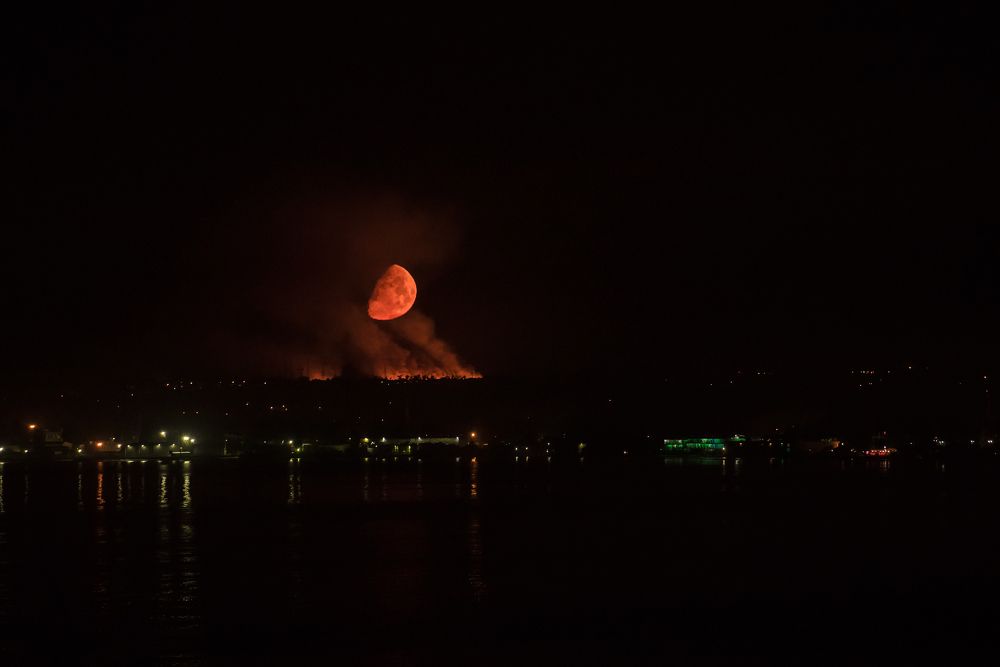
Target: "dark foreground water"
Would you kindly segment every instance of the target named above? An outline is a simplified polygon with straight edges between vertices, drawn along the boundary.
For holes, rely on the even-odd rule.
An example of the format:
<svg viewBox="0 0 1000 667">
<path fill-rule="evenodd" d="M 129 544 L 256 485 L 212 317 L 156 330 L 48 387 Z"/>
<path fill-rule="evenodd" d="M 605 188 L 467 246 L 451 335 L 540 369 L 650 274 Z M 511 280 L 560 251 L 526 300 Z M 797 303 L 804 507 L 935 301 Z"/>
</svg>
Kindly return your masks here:
<svg viewBox="0 0 1000 667">
<path fill-rule="evenodd" d="M 993 646 L 1000 619 L 999 467 L 992 464 L 872 464 L 662 461 L 557 467 L 548 465 L 334 466 L 297 462 L 257 465 L 235 462 L 103 462 L 35 468 L 5 463 L 0 478 L 0 664 L 168 664 L 172 665 L 319 664 L 670 664 L 877 663 L 934 655 L 958 664 Z"/>
</svg>

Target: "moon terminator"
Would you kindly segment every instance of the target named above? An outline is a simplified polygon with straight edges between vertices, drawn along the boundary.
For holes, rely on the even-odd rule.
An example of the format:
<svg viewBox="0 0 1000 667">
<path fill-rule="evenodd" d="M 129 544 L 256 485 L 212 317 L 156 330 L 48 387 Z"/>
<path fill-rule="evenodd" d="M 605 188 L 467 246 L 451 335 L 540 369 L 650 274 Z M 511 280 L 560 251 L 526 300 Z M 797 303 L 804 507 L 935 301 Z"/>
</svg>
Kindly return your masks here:
<svg viewBox="0 0 1000 667">
<path fill-rule="evenodd" d="M 408 312 L 415 302 L 417 291 L 417 286 L 411 274 L 403 267 L 397 264 L 392 264 L 383 274 L 376 283 L 368 302 L 368 313 L 371 318 L 377 320 L 391 320 L 400 317 Z"/>
</svg>

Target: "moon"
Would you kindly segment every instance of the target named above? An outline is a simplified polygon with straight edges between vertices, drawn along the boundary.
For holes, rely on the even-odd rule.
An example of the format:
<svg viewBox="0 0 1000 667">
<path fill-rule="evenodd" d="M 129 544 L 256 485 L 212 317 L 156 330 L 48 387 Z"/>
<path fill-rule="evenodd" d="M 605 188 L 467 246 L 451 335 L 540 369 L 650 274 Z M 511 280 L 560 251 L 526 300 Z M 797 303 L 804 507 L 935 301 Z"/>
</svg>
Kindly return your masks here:
<svg viewBox="0 0 1000 667">
<path fill-rule="evenodd" d="M 417 286 L 411 274 L 403 267 L 397 264 L 392 264 L 383 274 L 376 283 L 368 302 L 368 313 L 371 318 L 377 320 L 391 320 L 400 317 L 408 312 L 415 302 L 417 291 Z"/>
</svg>

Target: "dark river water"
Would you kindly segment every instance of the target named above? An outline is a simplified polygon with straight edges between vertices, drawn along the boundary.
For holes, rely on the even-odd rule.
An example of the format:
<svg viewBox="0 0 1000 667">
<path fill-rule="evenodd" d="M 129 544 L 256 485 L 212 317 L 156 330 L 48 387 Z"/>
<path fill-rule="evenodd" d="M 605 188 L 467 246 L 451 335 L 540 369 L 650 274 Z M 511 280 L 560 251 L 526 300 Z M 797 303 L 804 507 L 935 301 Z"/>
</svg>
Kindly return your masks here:
<svg viewBox="0 0 1000 667">
<path fill-rule="evenodd" d="M 1000 467 L 990 462 L 948 464 L 661 460 L 560 466 L 471 463 L 431 465 L 209 462 L 103 462 L 34 467 L 7 462 L 0 473 L 0 664 L 186 665 L 367 664 L 668 664 L 879 663 L 932 655 L 957 663 L 996 644 L 1000 584 Z"/>
</svg>

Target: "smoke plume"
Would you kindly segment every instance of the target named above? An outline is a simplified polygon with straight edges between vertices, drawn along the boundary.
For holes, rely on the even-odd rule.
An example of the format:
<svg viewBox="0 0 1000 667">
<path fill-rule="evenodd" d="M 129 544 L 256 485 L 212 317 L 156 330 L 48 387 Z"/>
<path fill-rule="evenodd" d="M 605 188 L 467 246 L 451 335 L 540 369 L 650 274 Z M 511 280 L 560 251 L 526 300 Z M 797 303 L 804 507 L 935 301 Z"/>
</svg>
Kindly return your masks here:
<svg viewBox="0 0 1000 667">
<path fill-rule="evenodd" d="M 421 312 L 413 310 L 400 318 L 383 323 L 378 323 L 366 318 L 350 329 L 350 342 L 356 353 L 356 359 L 361 371 L 367 374 L 388 379 L 399 379 L 412 377 L 435 378 L 471 378 L 482 377 L 473 369 L 463 364 L 449 345 L 435 334 L 433 320 Z"/>
<path fill-rule="evenodd" d="M 249 229 L 255 235 L 242 246 L 230 243 L 231 261 L 226 264 L 229 299 L 206 305 L 209 310 L 228 312 L 222 319 L 228 326 L 214 333 L 214 348 L 229 368 L 323 379 L 349 373 L 393 379 L 412 377 L 443 378 L 481 377 L 475 370 L 461 361 L 451 346 L 438 335 L 432 318 L 418 309 L 421 298 L 445 272 L 449 259 L 459 248 L 460 234 L 449 209 L 431 206 L 416 206 L 385 196 L 317 204 L 313 202 L 283 207 L 270 219 Z M 378 322 L 367 317 L 366 302 L 379 275 L 394 262 L 410 268 L 420 287 L 417 306 L 399 319 Z"/>
</svg>

